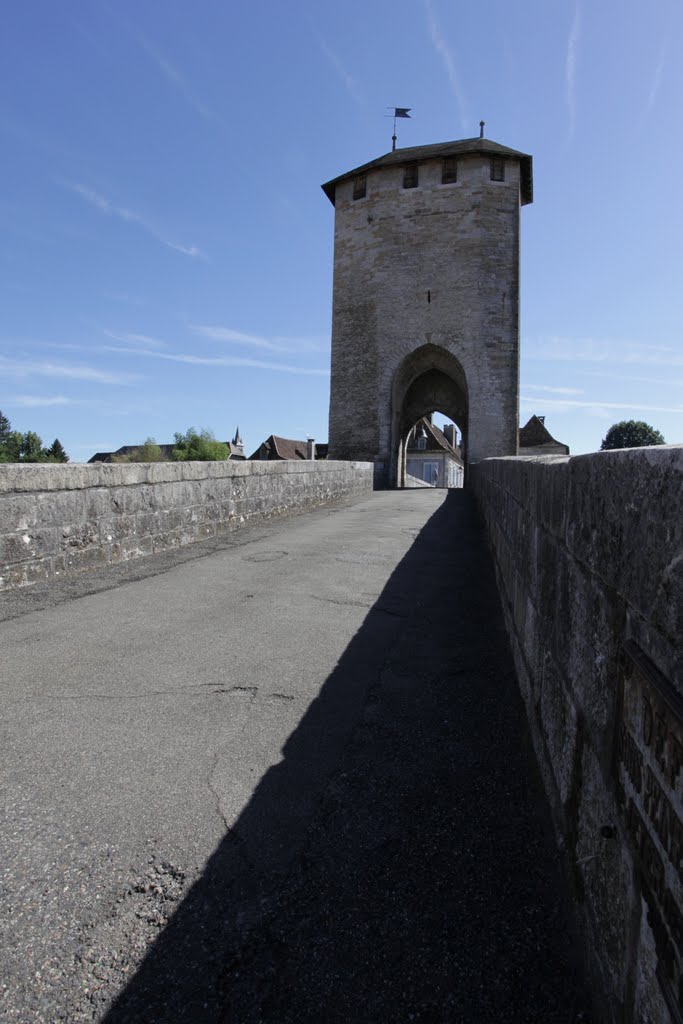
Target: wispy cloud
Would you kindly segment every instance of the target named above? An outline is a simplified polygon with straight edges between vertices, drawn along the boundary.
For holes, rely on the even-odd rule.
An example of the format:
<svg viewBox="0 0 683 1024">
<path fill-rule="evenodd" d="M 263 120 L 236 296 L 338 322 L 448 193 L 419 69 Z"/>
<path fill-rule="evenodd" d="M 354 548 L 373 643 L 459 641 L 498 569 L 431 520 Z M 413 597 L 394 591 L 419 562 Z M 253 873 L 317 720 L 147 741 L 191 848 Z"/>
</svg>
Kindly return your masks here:
<svg viewBox="0 0 683 1024">
<path fill-rule="evenodd" d="M 544 385 L 536 385 L 528 384 L 525 389 L 528 391 L 535 391 L 543 393 L 573 395 L 579 395 L 584 393 L 582 389 L 567 387 L 560 387 Z"/>
<path fill-rule="evenodd" d="M 163 75 L 183 97 L 188 104 L 204 119 L 208 121 L 219 121 L 216 115 L 198 97 L 186 79 L 170 61 L 136 28 L 132 26 L 128 20 L 123 17 L 120 11 L 120 5 L 113 7 L 103 1 L 102 6 L 107 10 L 110 16 L 120 27 L 150 58 Z"/>
<path fill-rule="evenodd" d="M 241 367 L 280 372 L 297 375 L 316 376 L 329 376 L 329 370 L 325 369 L 298 366 L 276 362 L 269 362 L 234 356 L 212 357 L 205 357 L 192 354 L 166 352 L 152 349 L 138 349 L 113 346 L 102 346 L 102 351 L 116 352 L 198 366 L 221 367 Z"/>
<path fill-rule="evenodd" d="M 133 346 L 142 344 L 150 348 L 163 348 L 167 347 L 165 342 L 159 339 L 145 334 L 124 332 L 120 333 L 105 329 L 101 329 L 103 334 L 113 340 L 120 341 Z"/>
<path fill-rule="evenodd" d="M 635 341 L 586 338 L 571 338 L 551 336 L 537 339 L 525 340 L 522 349 L 524 359 L 539 360 L 583 362 L 590 363 L 605 363 L 612 362 L 616 367 L 629 364 L 683 366 L 683 354 L 679 348 L 667 345 L 652 345 Z"/>
<path fill-rule="evenodd" d="M 93 383 L 121 385 L 132 385 L 141 379 L 139 375 L 126 372 L 106 371 L 83 365 L 67 365 L 45 361 L 37 361 L 10 359 L 0 356 L 0 372 L 16 378 L 23 378 L 38 376 L 85 381 Z"/>
<path fill-rule="evenodd" d="M 611 371 L 583 370 L 576 371 L 582 376 L 602 378 L 607 378 L 613 380 L 629 381 L 640 384 L 646 383 L 664 387 L 683 387 L 683 375 L 678 378 L 671 376 L 666 378 L 662 377 L 655 377 L 643 376 L 639 374 L 635 375 L 618 374 Z"/>
<path fill-rule="evenodd" d="M 301 338 L 290 338 L 282 336 L 276 336 L 269 338 L 240 331 L 221 325 L 207 325 L 189 324 L 190 329 L 195 333 L 210 340 L 254 347 L 271 351 L 284 353 L 321 351 L 321 345 L 313 339 Z"/>
<path fill-rule="evenodd" d="M 543 405 L 560 411 L 578 409 L 594 410 L 596 415 L 600 415 L 602 410 L 624 410 L 638 412 L 683 413 L 683 406 L 663 406 L 632 401 L 624 402 L 603 401 L 599 399 L 591 400 L 559 399 L 542 399 Z M 539 396 L 521 396 L 520 401 L 524 406 L 539 407 Z"/>
<path fill-rule="evenodd" d="M 168 80 L 182 95 L 188 104 L 193 107 L 206 121 L 219 121 L 216 116 L 197 96 L 184 77 L 151 43 L 138 33 L 133 34 L 140 46 L 144 49 Z"/>
<path fill-rule="evenodd" d="M 161 232 L 144 217 L 130 208 L 117 205 L 91 188 L 80 183 L 72 183 L 68 182 L 64 185 L 71 191 L 78 195 L 86 202 L 105 215 L 112 216 L 139 227 L 156 240 L 168 248 L 187 256 L 208 261 L 206 255 L 195 245 L 187 246 L 174 241 Z"/>
<path fill-rule="evenodd" d="M 580 0 L 575 0 L 573 17 L 568 39 L 565 66 L 565 89 L 569 120 L 567 142 L 571 141 L 575 133 L 576 121 L 576 73 L 581 25 L 581 9 Z"/>
<path fill-rule="evenodd" d="M 443 64 L 458 106 L 461 125 L 462 134 L 467 136 L 469 119 L 464 91 L 461 85 L 456 65 L 455 57 L 444 36 L 434 11 L 432 0 L 423 0 L 427 17 L 429 32 L 434 47 Z"/>
<path fill-rule="evenodd" d="M 235 330 L 227 327 L 215 325 L 202 325 L 190 324 L 190 329 L 195 333 L 211 340 L 245 345 L 274 351 L 279 350 L 277 345 L 266 338 Z"/>
<path fill-rule="evenodd" d="M 365 106 L 365 99 L 356 81 L 347 69 L 339 57 L 332 49 L 324 38 L 320 36 L 320 46 L 323 53 L 334 68 L 349 94 L 355 102 L 362 106 Z"/>
<path fill-rule="evenodd" d="M 42 407 L 63 406 L 81 404 L 78 400 L 59 395 L 55 396 L 17 395 L 2 398 L 2 405 L 9 407 L 34 408 Z"/>
<path fill-rule="evenodd" d="M 224 326 L 188 324 L 189 329 L 200 336 L 213 341 L 258 348 L 280 354 L 313 354 L 327 352 L 329 344 L 318 338 L 275 336 L 268 338 L 239 331 Z M 90 352 L 97 351 L 131 352 L 135 354 L 144 351 L 170 349 L 172 344 L 159 338 L 142 333 L 117 331 L 95 326 L 99 333 L 112 340 L 123 343 L 117 346 L 98 345 L 68 342 L 36 341 L 30 343 L 35 346 L 61 350 Z"/>
</svg>

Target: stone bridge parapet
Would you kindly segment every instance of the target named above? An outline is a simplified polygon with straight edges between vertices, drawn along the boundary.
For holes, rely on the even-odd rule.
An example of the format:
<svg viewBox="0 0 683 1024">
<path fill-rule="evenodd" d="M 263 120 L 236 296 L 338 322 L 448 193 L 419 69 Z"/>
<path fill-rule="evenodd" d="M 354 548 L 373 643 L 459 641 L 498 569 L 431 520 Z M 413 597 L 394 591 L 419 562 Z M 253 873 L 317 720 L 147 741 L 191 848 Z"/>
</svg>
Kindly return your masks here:
<svg viewBox="0 0 683 1024">
<path fill-rule="evenodd" d="M 683 622 L 683 446 L 660 446 L 587 455 L 489 459 L 472 467 L 470 477 L 488 528 L 508 631 L 538 759 L 583 912 L 589 960 L 596 974 L 594 990 L 606 996 L 605 1021 L 683 1021 L 683 678 L 681 668 Z"/>
<path fill-rule="evenodd" d="M 309 508 L 372 489 L 373 466 L 369 463 L 324 461 L 235 462 L 230 461 L 144 464 L 46 465 L 0 465 L 0 591 L 152 554 L 239 528 L 244 523 Z"/>
</svg>

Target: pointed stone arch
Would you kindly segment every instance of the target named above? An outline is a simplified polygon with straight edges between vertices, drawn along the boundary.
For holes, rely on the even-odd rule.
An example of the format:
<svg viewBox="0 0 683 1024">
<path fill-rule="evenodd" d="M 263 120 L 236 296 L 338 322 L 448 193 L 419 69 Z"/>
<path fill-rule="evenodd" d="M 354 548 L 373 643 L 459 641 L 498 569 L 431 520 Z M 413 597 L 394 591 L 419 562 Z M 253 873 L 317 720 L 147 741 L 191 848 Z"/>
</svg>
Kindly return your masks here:
<svg viewBox="0 0 683 1024">
<path fill-rule="evenodd" d="M 408 434 L 413 425 L 422 417 L 437 409 L 459 426 L 463 440 L 463 453 L 466 453 L 469 417 L 469 391 L 465 372 L 459 360 L 445 348 L 429 343 L 419 347 L 406 356 L 397 369 L 393 377 L 391 404 L 391 456 L 390 479 L 392 486 L 403 486 L 405 473 L 405 447 Z"/>
</svg>

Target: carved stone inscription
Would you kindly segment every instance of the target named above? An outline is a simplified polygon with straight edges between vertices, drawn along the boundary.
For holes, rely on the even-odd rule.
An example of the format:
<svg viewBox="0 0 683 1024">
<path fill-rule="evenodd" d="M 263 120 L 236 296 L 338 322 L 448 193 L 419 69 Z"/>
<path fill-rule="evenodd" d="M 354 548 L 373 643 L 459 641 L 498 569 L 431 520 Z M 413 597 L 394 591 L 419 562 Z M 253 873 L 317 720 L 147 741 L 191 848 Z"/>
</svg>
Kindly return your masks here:
<svg viewBox="0 0 683 1024">
<path fill-rule="evenodd" d="M 636 853 L 640 882 L 657 948 L 658 973 L 664 994 L 674 1019 L 683 1022 L 683 700 L 633 642 L 629 641 L 624 647 L 620 677 L 620 715 L 617 724 L 614 765 L 618 792 L 628 831 Z"/>
</svg>

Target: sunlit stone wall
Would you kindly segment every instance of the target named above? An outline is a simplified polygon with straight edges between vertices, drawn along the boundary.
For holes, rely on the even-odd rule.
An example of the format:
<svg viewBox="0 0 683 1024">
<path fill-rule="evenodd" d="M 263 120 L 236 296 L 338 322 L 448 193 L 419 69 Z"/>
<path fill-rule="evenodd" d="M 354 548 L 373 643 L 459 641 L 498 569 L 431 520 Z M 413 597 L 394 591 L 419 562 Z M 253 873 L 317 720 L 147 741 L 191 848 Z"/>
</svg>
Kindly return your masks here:
<svg viewBox="0 0 683 1024">
<path fill-rule="evenodd" d="M 372 466 L 358 462 L 302 461 L 267 462 L 202 462 L 111 465 L 0 465 L 0 591 L 35 582 L 148 555 L 239 528 L 244 523 L 321 505 L 372 488 Z"/>
</svg>

